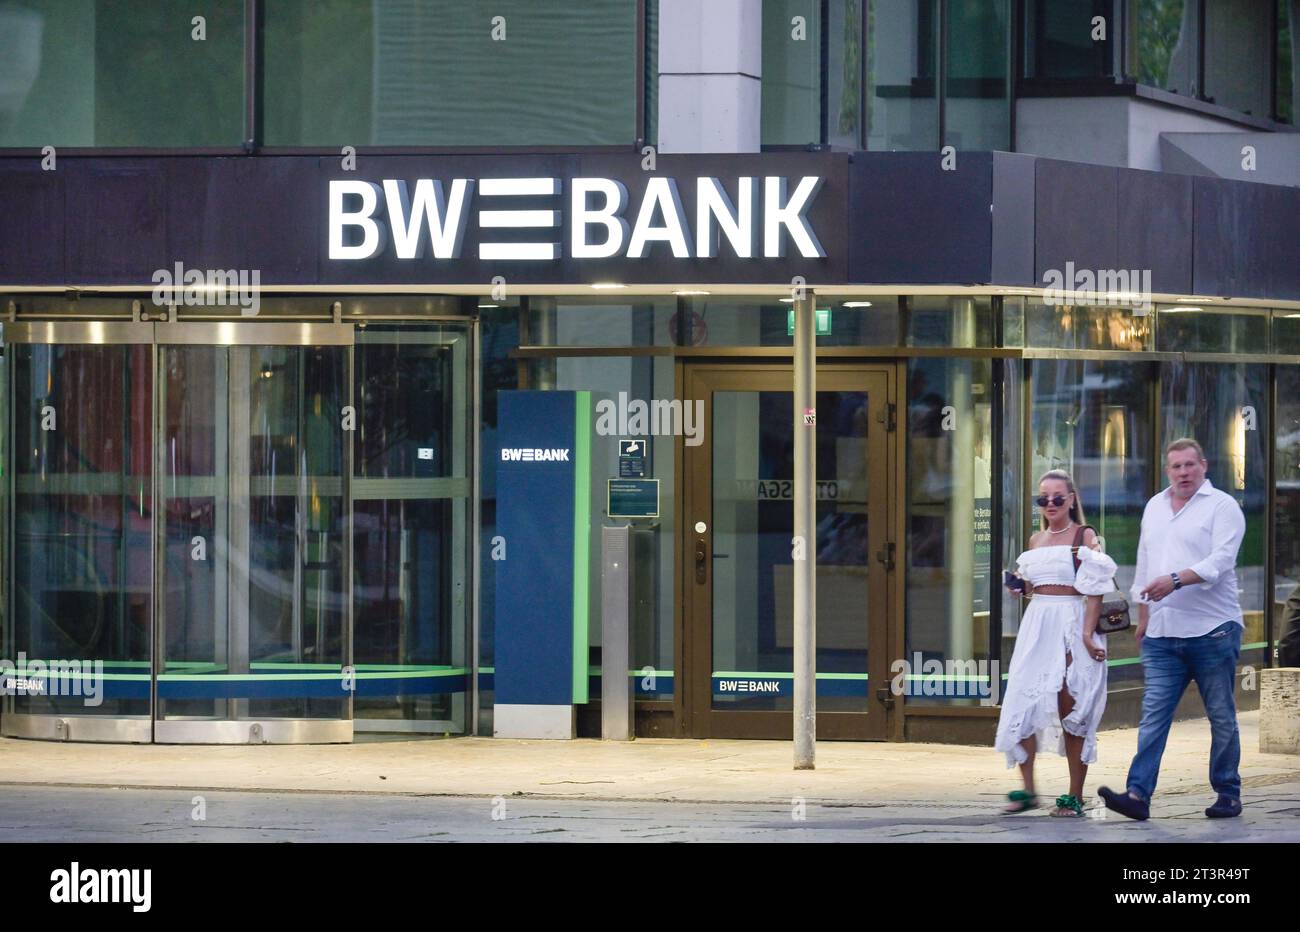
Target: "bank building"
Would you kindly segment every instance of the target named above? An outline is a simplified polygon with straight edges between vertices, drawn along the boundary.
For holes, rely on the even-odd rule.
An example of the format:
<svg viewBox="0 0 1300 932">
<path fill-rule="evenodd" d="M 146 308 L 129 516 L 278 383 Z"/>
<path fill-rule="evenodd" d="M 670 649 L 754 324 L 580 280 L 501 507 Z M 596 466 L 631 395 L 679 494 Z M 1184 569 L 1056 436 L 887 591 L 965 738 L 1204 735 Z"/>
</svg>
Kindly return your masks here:
<svg viewBox="0 0 1300 932">
<path fill-rule="evenodd" d="M 1294 0 L 709 0 L 587 0 L 583 3 L 425 0 L 13 0 L 0 8 L 0 654 L 13 668 L 0 702 L 0 734 L 71 742 L 349 742 L 366 735 L 596 737 L 615 701 L 636 736 L 791 738 L 799 561 L 815 566 L 815 720 L 819 739 L 990 743 L 1023 605 L 1000 584 L 1040 518 L 1031 500 L 1046 469 L 1069 469 L 1126 590 L 1132 581 L 1143 504 L 1164 486 L 1163 445 L 1186 434 L 1206 447 L 1211 481 L 1239 502 L 1248 526 L 1236 566 L 1245 623 L 1241 667 L 1271 666 L 1300 571 L 1300 139 L 1295 130 L 1300 7 Z M 1137 723 L 1143 675 L 1131 631 L 1110 638 L 1107 726 Z M 814 475 L 797 484 L 794 452 L 810 438 Z M 812 511 L 807 540 L 794 532 L 800 497 Z M 96 695 L 61 687 L 95 669 Z"/>
</svg>

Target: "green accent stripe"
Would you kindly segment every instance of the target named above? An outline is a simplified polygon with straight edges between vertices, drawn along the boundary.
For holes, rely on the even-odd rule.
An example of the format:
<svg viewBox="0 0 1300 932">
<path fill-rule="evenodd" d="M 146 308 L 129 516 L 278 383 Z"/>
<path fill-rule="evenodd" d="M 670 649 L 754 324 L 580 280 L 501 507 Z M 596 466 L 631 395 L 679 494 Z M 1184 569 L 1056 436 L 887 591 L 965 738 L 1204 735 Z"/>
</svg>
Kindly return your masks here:
<svg viewBox="0 0 1300 932">
<path fill-rule="evenodd" d="M 587 391 L 575 392 L 575 449 L 573 579 L 573 606 L 572 701 L 576 704 L 588 703 L 589 627 L 589 570 L 591 525 L 590 504 L 591 493 L 590 472 L 591 393 Z"/>
<path fill-rule="evenodd" d="M 337 668 L 332 672 L 310 673 L 249 674 L 162 674 L 158 679 L 174 682 L 207 682 L 215 680 L 232 681 L 257 681 L 261 682 L 295 680 L 342 680 L 343 672 Z M 366 672 L 356 671 L 356 679 L 379 679 L 445 677 L 459 677 L 467 674 L 468 668 L 429 667 Z"/>
<path fill-rule="evenodd" d="M 715 671 L 710 675 L 715 678 L 760 678 L 793 679 L 793 672 L 755 672 L 733 671 Z M 868 674 L 860 673 L 816 673 L 815 678 L 821 680 L 855 680 L 864 681 L 868 680 Z"/>
</svg>

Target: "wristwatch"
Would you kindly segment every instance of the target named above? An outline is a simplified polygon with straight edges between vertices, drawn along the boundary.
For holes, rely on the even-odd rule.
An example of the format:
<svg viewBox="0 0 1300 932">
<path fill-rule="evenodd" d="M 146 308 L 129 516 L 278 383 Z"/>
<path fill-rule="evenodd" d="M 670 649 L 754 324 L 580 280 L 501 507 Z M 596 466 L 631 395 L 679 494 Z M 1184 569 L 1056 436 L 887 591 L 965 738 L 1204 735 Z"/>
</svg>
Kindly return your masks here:
<svg viewBox="0 0 1300 932">
<path fill-rule="evenodd" d="M 1171 578 L 1173 582 L 1174 591 L 1182 588 L 1183 584 L 1177 572 L 1171 572 Z"/>
</svg>

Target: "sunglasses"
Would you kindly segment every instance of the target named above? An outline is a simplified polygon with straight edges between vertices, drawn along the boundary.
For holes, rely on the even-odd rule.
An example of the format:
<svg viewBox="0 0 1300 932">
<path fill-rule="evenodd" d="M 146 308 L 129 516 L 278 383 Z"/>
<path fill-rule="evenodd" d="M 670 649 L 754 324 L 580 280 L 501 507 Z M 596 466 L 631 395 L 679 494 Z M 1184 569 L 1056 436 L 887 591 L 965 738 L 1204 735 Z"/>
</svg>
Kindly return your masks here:
<svg viewBox="0 0 1300 932">
<path fill-rule="evenodd" d="M 1067 496 L 1058 495 L 1050 499 L 1045 496 L 1040 496 L 1034 499 L 1034 503 L 1041 508 L 1046 508 L 1049 504 L 1055 507 L 1062 507 L 1068 500 Z"/>
</svg>

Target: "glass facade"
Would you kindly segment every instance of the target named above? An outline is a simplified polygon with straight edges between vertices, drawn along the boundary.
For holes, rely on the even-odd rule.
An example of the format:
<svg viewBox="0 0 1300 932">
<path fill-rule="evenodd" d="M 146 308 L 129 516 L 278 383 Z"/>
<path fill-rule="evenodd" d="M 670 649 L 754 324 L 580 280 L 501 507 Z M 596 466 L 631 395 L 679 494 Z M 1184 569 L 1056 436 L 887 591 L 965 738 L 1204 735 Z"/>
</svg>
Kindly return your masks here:
<svg viewBox="0 0 1300 932">
<path fill-rule="evenodd" d="M 658 140 L 659 0 L 596 0 L 577 6 L 542 6 L 523 0 L 277 0 L 260 5 L 256 23 L 247 22 L 244 0 L 153 0 L 146 9 L 127 0 L 25 0 L 0 7 L 0 148 L 68 147 L 225 150 L 363 147 L 458 148 L 623 146 Z M 760 137 L 762 146 L 914 151 L 1011 149 L 1013 17 L 1018 6 L 1009 0 L 766 0 L 762 3 Z M 1259 117 L 1294 121 L 1296 6 L 1289 0 L 1132 0 L 1119 23 L 1110 0 L 1037 0 L 1024 4 L 1022 77 L 1032 80 L 1130 80 Z"/>
<path fill-rule="evenodd" d="M 946 21 L 947 62 L 944 83 L 944 143 L 963 150 L 1009 149 L 1010 131 L 1009 41 L 1012 6 L 1009 0 L 968 0 L 961 3 L 950 4 Z"/>
<path fill-rule="evenodd" d="M 1094 38 L 1096 16 L 1109 23 L 1114 4 L 1109 0 L 1030 0 L 1026 5 L 1024 75 L 1029 78 L 1106 78 L 1115 74 L 1112 49 L 1116 39 L 1111 28 L 1104 39 Z"/>
<path fill-rule="evenodd" d="M 86 681 L 67 664 L 103 665 L 98 697 L 50 687 L 4 695 L 6 734 L 136 741 L 338 741 L 360 731 L 459 734 L 469 730 L 473 530 L 472 329 L 470 321 L 396 323 L 372 315 L 355 325 L 330 322 L 328 301 L 276 298 L 263 311 L 299 321 L 210 321 L 212 307 L 156 332 L 149 323 L 64 320 L 53 344 L 29 318 L 4 325 L 5 462 L 3 557 L 4 624 L 0 657 L 44 663 L 69 683 Z M 58 301 L 23 298 L 27 312 L 55 311 Z M 104 298 L 95 307 L 125 306 L 132 302 Z"/>
<path fill-rule="evenodd" d="M 934 150 L 939 148 L 938 100 L 936 94 L 938 67 L 938 0 L 922 0 L 916 3 L 893 3 L 886 0 L 868 0 L 867 73 L 867 150 Z"/>
<path fill-rule="evenodd" d="M 245 5 L 243 0 L 156 0 L 145 7 L 133 0 L 25 0 L 0 7 L 0 147 L 156 147 L 160 148 L 239 147 L 245 139 Z"/>
<path fill-rule="evenodd" d="M 628 144 L 642 133 L 636 122 L 638 28 L 635 2 L 599 0 L 571 6 L 541 5 L 527 1 L 402 0 L 278 0 L 265 6 L 262 142 L 268 146 L 575 146 Z"/>
<path fill-rule="evenodd" d="M 937 662 L 947 671 L 957 664 L 990 660 L 990 602 L 1002 589 L 992 585 L 992 561 L 993 403 L 992 368 L 989 360 L 928 358 L 911 360 L 907 367 L 907 434 L 906 657 Z M 922 690 L 920 696 L 909 696 L 909 703 L 979 704 L 971 684 L 951 688 Z"/>
<path fill-rule="evenodd" d="M 839 148 L 860 149 L 863 17 L 863 0 L 832 0 L 825 4 L 815 0 L 764 0 L 762 7 L 762 145 L 802 145 L 823 143 Z"/>
<path fill-rule="evenodd" d="M 479 393 L 478 729 L 491 730 L 495 704 L 498 403 L 503 390 L 590 391 L 596 401 L 675 399 L 710 372 L 700 453 L 678 433 L 649 436 L 646 476 L 660 483 L 660 516 L 634 528 L 631 647 L 639 714 L 671 717 L 701 676 L 710 716 L 788 714 L 791 707 L 793 426 L 788 357 L 762 359 L 790 347 L 788 305 L 760 295 L 564 296 L 478 300 L 478 380 L 471 323 L 428 318 L 474 301 L 357 296 L 340 303 L 351 344 L 46 344 L 22 339 L 22 319 L 58 317 L 59 299 L 24 297 L 4 351 L 5 455 L 14 464 L 5 496 L 5 654 L 104 662 L 105 700 L 88 712 L 77 697 L 26 694 L 5 699 L 5 716 L 69 715 L 183 727 L 259 721 L 349 722 L 355 732 L 462 733 L 471 726 L 474 499 L 473 395 Z M 1145 315 L 1126 308 L 1049 305 L 1019 296 L 876 294 L 822 298 L 831 312 L 820 346 L 816 490 L 818 710 L 868 720 L 880 714 L 872 679 L 885 662 L 910 664 L 905 705 L 921 714 L 983 714 L 988 678 L 1005 676 L 1024 606 L 999 584 L 1041 518 L 1031 501 L 1040 474 L 1062 468 L 1074 475 L 1086 516 L 1118 565 L 1117 590 L 1132 585 L 1142 510 L 1163 484 L 1164 444 L 1186 434 L 1206 446 L 1210 479 L 1242 505 L 1248 527 L 1237 564 L 1246 634 L 1243 663 L 1267 663 L 1267 623 L 1280 633 L 1286 600 L 1300 582 L 1300 413 L 1300 365 L 1249 357 L 1295 350 L 1291 311 L 1164 304 Z M 608 524 L 604 478 L 620 474 L 619 437 L 592 432 L 587 534 L 594 542 Z M 1141 666 L 1131 634 L 1110 638 L 1110 689 L 1118 695 L 1141 687 Z M 605 674 L 600 624 L 588 625 L 585 662 L 593 698 Z M 600 548 L 587 552 L 587 616 L 601 617 Z M 691 528 L 703 512 L 711 531 L 701 577 L 691 561 Z M 899 605 L 889 603 L 890 528 L 898 529 Z M 681 615 L 698 578 L 708 579 L 707 615 Z M 277 297 L 266 305 L 271 317 L 302 316 L 305 299 Z M 351 438 L 338 430 L 337 410 L 356 410 Z M 181 326 L 206 324 L 214 308 L 197 308 Z M 353 697 L 334 689 L 349 670 L 358 680 Z M 707 646 L 705 671 L 682 640 Z M 777 683 L 769 692 L 736 691 L 749 681 Z M 104 297 L 84 306 L 105 314 L 119 303 Z"/>
</svg>

